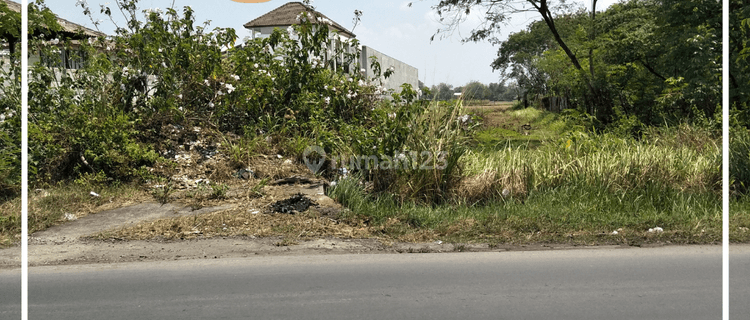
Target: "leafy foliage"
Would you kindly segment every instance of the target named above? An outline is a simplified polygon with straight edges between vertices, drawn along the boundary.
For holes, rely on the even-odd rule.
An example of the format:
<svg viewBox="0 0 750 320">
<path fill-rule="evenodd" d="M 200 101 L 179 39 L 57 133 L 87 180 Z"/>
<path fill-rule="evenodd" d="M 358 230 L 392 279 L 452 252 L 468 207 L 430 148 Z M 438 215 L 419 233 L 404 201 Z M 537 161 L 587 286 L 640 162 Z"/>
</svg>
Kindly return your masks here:
<svg viewBox="0 0 750 320">
<path fill-rule="evenodd" d="M 420 114 L 425 105 L 415 103 L 419 91 L 407 85 L 387 102 L 380 102 L 389 93 L 380 82 L 380 74 L 369 80 L 358 72 L 360 47 L 356 40 L 344 41 L 326 27 L 327 21 L 308 12 L 300 13 L 301 23 L 285 30 L 276 29 L 268 38 L 245 39 L 244 44 L 237 46 L 237 36 L 233 29 L 216 28 L 210 31 L 195 23 L 195 14 L 189 6 L 179 12 L 171 8 L 164 11 L 144 10 L 141 18 L 136 1 L 119 0 L 115 3 L 127 19 L 127 25 L 117 28 L 115 36 L 74 42 L 69 35 L 57 34 L 60 38 L 34 36 L 31 43 L 35 51 L 42 52 L 42 58 L 32 69 L 30 80 L 30 138 L 37 142 L 30 149 L 32 163 L 40 169 L 37 178 L 42 181 L 74 178 L 83 174 L 103 174 L 110 179 L 129 180 L 147 177 L 146 169 L 162 158 L 157 152 L 162 135 L 161 128 L 169 124 L 179 124 L 185 127 L 198 126 L 241 135 L 250 139 L 272 136 L 321 145 L 328 152 L 337 151 L 352 154 L 381 150 L 392 152 L 400 148 L 405 132 L 389 130 L 397 120 L 388 114 Z M 64 69 L 69 64 L 60 59 L 63 49 L 73 59 L 84 62 L 79 69 Z M 109 16 L 113 10 L 103 6 L 102 13 Z M 300 157 L 305 146 L 292 151 Z M 379 62 L 372 60 L 373 69 L 380 70 Z M 386 78 L 394 70 L 383 70 Z M 90 9 L 83 4 L 84 11 L 90 14 Z"/>
<path fill-rule="evenodd" d="M 0 43 L 6 43 L 9 48 L 9 56 L 0 58 L 0 199 L 20 194 L 21 172 L 21 95 L 20 40 L 20 30 L 21 24 L 20 13 L 10 10 L 5 2 L 0 2 Z"/>
<path fill-rule="evenodd" d="M 491 66 L 503 72 L 503 76 L 514 80 L 522 88 L 524 100 L 539 101 L 547 97 L 559 97 L 565 99 L 569 106 L 594 116 L 600 125 L 621 126 L 620 121 L 629 122 L 637 121 L 644 125 L 657 125 L 687 121 L 706 124 L 714 123 L 719 114 L 721 90 L 721 4 L 715 1 L 632 0 L 614 4 L 606 10 L 595 15 L 564 1 L 556 2 L 541 0 L 513 1 L 495 0 L 485 1 L 445 0 L 434 6 L 449 30 L 456 27 L 462 16 L 480 8 L 487 11 L 485 23 L 473 31 L 464 41 L 486 40 L 500 45 L 497 58 Z M 507 40 L 501 41 L 498 36 L 502 26 L 513 14 L 523 11 L 537 11 L 541 19 L 531 23 L 527 29 L 510 35 Z"/>
</svg>

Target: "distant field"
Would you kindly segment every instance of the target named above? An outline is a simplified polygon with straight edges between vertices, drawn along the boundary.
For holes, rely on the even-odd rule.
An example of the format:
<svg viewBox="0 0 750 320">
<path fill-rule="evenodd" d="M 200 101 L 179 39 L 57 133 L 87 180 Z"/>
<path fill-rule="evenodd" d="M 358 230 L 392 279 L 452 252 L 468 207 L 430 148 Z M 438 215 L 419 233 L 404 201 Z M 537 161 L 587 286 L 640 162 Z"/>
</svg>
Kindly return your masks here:
<svg viewBox="0 0 750 320">
<path fill-rule="evenodd" d="M 468 110 L 477 109 L 503 108 L 504 109 L 512 107 L 515 102 L 513 101 L 471 101 L 464 105 Z"/>
</svg>

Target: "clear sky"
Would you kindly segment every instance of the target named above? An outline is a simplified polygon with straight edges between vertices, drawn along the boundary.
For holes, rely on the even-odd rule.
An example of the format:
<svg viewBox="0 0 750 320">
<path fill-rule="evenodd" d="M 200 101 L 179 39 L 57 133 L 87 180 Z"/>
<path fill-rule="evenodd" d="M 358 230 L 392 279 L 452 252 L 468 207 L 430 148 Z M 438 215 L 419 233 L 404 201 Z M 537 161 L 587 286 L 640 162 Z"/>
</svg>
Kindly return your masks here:
<svg viewBox="0 0 750 320">
<path fill-rule="evenodd" d="M 441 39 L 437 37 L 431 43 L 430 38 L 441 25 L 437 20 L 437 16 L 432 8 L 438 0 L 387 0 L 365 1 L 339 0 L 316 0 L 311 3 L 317 10 L 348 29 L 352 30 L 355 9 L 363 12 L 360 23 L 353 31 L 361 43 L 411 65 L 419 70 L 419 79 L 429 86 L 443 82 L 458 87 L 475 80 L 486 84 L 500 81 L 499 71 L 493 72 L 490 65 L 496 56 L 498 48 L 486 43 L 461 43 L 461 36 L 467 36 L 481 19 L 481 13 L 473 13 L 452 36 Z M 201 23 L 211 19 L 211 27 L 234 28 L 241 39 L 250 34 L 243 28 L 244 24 L 290 1 L 286 0 L 273 0 L 263 3 L 240 3 L 229 0 L 140 0 L 140 9 L 157 8 L 165 9 L 173 5 L 179 10 L 188 5 L 195 11 L 197 21 Z M 46 0 L 47 6 L 60 17 L 93 29 L 93 23 L 84 15 L 81 6 L 74 6 L 78 0 Z M 503 32 L 503 37 L 522 29 L 530 22 L 540 18 L 537 13 L 517 14 Z M 114 6 L 114 0 L 86 0 L 96 18 L 105 19 L 103 15 L 98 14 L 100 4 Z M 100 26 L 100 30 L 108 34 L 113 34 L 114 26 L 105 20 Z M 597 11 L 603 10 L 618 0 L 598 0 Z M 590 9 L 591 0 L 571 1 Z M 113 7 L 113 17 L 120 14 Z M 406 5 L 413 1 L 411 8 Z"/>
</svg>

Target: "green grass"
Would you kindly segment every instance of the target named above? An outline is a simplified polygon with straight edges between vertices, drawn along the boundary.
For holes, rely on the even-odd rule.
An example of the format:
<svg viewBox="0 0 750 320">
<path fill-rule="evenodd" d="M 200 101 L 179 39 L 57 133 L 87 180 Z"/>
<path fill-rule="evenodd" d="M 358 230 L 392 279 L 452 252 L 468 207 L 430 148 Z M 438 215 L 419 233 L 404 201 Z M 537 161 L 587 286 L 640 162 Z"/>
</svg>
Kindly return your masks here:
<svg viewBox="0 0 750 320">
<path fill-rule="evenodd" d="M 720 138 L 717 133 L 686 125 L 670 128 L 647 128 L 641 139 L 609 133 L 586 133 L 563 116 L 535 109 L 514 109 L 505 107 L 469 109 L 485 121 L 473 135 L 473 143 L 458 161 L 461 167 L 462 178 L 450 188 L 451 200 L 431 205 L 406 200 L 398 193 L 366 194 L 356 179 L 342 180 L 330 194 L 349 209 L 348 218 L 366 222 L 380 229 L 383 234 L 407 241 L 432 240 L 503 242 L 623 243 L 634 244 L 646 242 L 697 243 L 715 243 L 721 239 L 721 155 Z M 532 129 L 525 132 L 515 128 L 519 124 L 531 124 Z M 647 233 L 649 229 L 659 226 L 665 230 L 663 234 Z"/>
<path fill-rule="evenodd" d="M 540 146 L 544 141 L 556 138 L 570 127 L 560 115 L 533 108 L 515 109 L 506 106 L 494 108 L 468 108 L 471 112 L 480 118 L 483 124 L 474 135 L 473 150 L 496 150 L 510 147 L 514 148 L 518 147 L 535 148 Z M 523 125 L 529 125 L 531 130 L 524 130 Z"/>
<path fill-rule="evenodd" d="M 13 197 L 0 201 L 0 248 L 7 247 L 20 240 L 21 230 L 21 197 Z"/>
<path fill-rule="evenodd" d="M 473 241 L 513 243 L 539 243 L 547 242 L 580 244 L 597 243 L 618 243 L 637 244 L 646 242 L 667 241 L 674 243 L 715 243 L 721 240 L 721 201 L 711 194 L 696 194 L 674 191 L 665 193 L 661 188 L 646 188 L 638 192 L 612 193 L 597 187 L 563 186 L 532 192 L 523 199 L 498 199 L 482 205 L 451 205 L 425 206 L 412 203 L 400 204 L 389 196 L 376 198 L 366 194 L 355 178 L 341 181 L 329 194 L 350 209 L 348 218 L 366 221 L 373 226 L 381 226 L 383 234 L 402 240 L 425 241 L 438 239 L 456 242 Z M 648 228 L 661 227 L 666 231 L 662 234 L 647 233 Z M 621 229 L 617 235 L 610 234 L 617 229 Z"/>
<path fill-rule="evenodd" d="M 729 232 L 730 242 L 737 243 L 745 243 L 750 242 L 750 195 L 744 195 L 730 198 L 729 218 L 730 224 L 730 228 Z"/>
</svg>

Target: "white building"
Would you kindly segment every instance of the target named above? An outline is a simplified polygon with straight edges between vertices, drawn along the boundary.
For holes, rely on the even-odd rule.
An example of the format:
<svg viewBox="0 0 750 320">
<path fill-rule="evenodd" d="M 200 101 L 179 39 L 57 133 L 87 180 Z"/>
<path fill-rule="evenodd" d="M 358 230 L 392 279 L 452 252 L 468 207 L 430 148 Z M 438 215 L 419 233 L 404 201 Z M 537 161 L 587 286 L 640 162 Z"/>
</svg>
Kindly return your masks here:
<svg viewBox="0 0 750 320">
<path fill-rule="evenodd" d="M 328 52 L 325 58 L 328 59 L 337 52 L 352 52 L 353 48 L 349 47 L 344 43 L 348 40 L 355 39 L 356 35 L 336 22 L 330 19 L 323 14 L 299 2 L 289 2 L 243 25 L 251 32 L 251 38 L 264 38 L 270 36 L 275 28 L 284 30 L 293 25 L 299 24 L 298 16 L 303 12 L 316 16 L 327 21 L 329 30 L 337 32 L 338 36 L 331 39 L 327 46 Z M 382 53 L 370 47 L 362 46 L 362 52 L 359 60 L 360 68 L 365 70 L 365 76 L 369 78 L 374 77 L 374 72 L 370 65 L 370 57 L 375 56 L 380 64 L 382 72 L 390 68 L 395 71 L 390 78 L 383 80 L 386 88 L 399 92 L 401 84 L 410 83 L 414 89 L 418 89 L 418 69 Z M 353 66 L 344 64 L 343 53 L 333 61 L 332 68 L 336 69 L 342 66 L 346 72 L 357 72 L 360 70 L 351 70 Z"/>
</svg>

